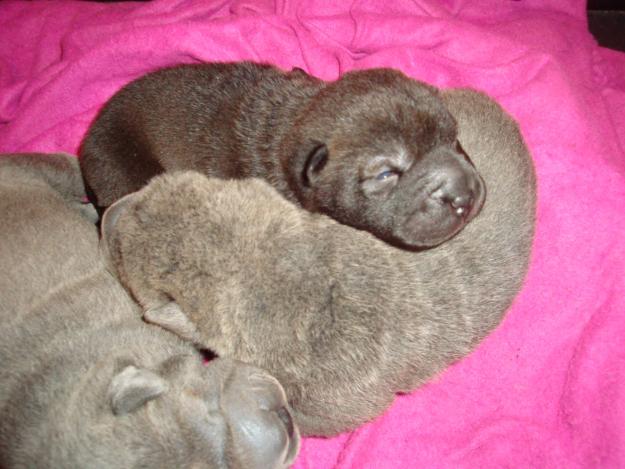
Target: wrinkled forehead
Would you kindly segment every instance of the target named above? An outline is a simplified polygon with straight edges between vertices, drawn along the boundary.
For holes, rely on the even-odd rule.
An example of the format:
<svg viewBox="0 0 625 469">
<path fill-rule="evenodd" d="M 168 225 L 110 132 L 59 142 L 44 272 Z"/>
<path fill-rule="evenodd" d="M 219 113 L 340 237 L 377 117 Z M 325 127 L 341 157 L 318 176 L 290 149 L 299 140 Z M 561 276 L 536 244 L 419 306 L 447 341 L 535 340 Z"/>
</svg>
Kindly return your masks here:
<svg viewBox="0 0 625 469">
<path fill-rule="evenodd" d="M 373 99 L 355 102 L 352 106 L 339 114 L 330 144 L 337 151 L 348 152 L 355 151 L 371 154 L 391 151 L 402 151 L 424 153 L 438 145 L 453 144 L 457 137 L 457 128 L 455 120 L 438 98 L 433 97 L 435 102 L 431 103 L 416 102 L 410 99 L 393 96 L 377 96 Z"/>
</svg>

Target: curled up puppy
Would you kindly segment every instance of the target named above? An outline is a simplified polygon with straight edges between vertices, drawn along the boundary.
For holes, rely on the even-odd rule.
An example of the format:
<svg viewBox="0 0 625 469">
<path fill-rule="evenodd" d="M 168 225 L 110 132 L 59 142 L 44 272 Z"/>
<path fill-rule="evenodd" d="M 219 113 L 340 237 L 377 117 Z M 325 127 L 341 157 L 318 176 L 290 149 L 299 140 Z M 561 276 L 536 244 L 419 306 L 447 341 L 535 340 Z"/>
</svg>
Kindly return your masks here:
<svg viewBox="0 0 625 469">
<path fill-rule="evenodd" d="M 160 175 L 140 191 L 122 198 L 106 212 L 102 224 L 104 244 L 120 279 L 144 308 L 144 318 L 222 356 L 239 359 L 266 368 L 283 383 L 297 423 L 305 435 L 330 435 L 353 428 L 381 414 L 393 400 L 395 393 L 413 390 L 447 366 L 470 352 L 499 322 L 520 288 L 528 265 L 534 226 L 535 184 L 532 162 L 515 122 L 492 100 L 474 91 L 447 91 L 442 97 L 459 124 L 459 141 L 469 151 L 491 194 L 476 219 L 452 239 L 432 250 L 413 252 L 395 248 L 364 232 L 338 223 L 325 216 L 305 211 L 288 201 L 262 180 L 225 181 L 190 171 Z"/>
<path fill-rule="evenodd" d="M 160 70 L 135 80 L 123 88 L 106 103 L 88 131 L 80 150 L 81 167 L 94 202 L 103 209 L 123 196 L 144 186 L 150 178 L 162 172 L 188 169 L 224 179 L 262 177 L 289 200 L 312 212 L 324 213 L 342 223 L 367 231 L 388 242 L 404 247 L 421 249 L 438 245 L 455 235 L 480 211 L 486 192 L 482 178 L 458 142 L 456 122 L 436 89 L 392 69 L 374 69 L 350 72 L 333 82 L 324 82 L 297 69 L 288 73 L 271 66 L 244 62 L 177 66 Z"/>
<path fill-rule="evenodd" d="M 4 269 L 0 275 L 0 464 L 4 468 L 164 468 L 247 469 L 286 468 L 293 462 L 299 447 L 299 433 L 292 420 L 283 389 L 277 380 L 263 370 L 226 358 L 204 364 L 200 353 L 190 344 L 164 329 L 142 322 L 138 307 L 100 260 L 97 229 L 93 222 L 94 211 L 80 204 L 85 191 L 76 158 L 65 154 L 0 155 L 0 261 Z"/>
</svg>

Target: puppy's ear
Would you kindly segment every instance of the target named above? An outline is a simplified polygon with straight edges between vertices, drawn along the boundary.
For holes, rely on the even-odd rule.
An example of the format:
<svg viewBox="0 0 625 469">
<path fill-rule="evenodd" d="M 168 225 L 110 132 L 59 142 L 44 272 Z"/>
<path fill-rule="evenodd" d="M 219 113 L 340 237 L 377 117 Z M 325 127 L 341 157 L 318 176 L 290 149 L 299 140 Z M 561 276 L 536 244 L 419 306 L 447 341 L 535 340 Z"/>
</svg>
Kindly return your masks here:
<svg viewBox="0 0 625 469">
<path fill-rule="evenodd" d="M 459 140 L 456 140 L 455 148 L 458 153 L 462 155 L 462 156 L 471 166 L 475 167 L 474 163 L 473 162 L 470 158 L 468 154 L 466 153 Z"/>
<path fill-rule="evenodd" d="M 172 301 L 161 306 L 153 307 L 146 310 L 143 315 L 144 320 L 149 323 L 159 326 L 190 342 L 200 345 L 200 337 L 196 327 L 182 310 L 178 304 Z"/>
<path fill-rule="evenodd" d="M 118 270 L 119 265 L 115 262 L 118 252 L 115 247 L 114 242 L 118 219 L 124 213 L 133 202 L 136 196 L 136 192 L 122 198 L 109 207 L 103 214 L 101 225 L 101 239 L 99 245 L 100 254 L 108 270 L 115 275 L 119 274 Z"/>
<path fill-rule="evenodd" d="M 122 213 L 124 213 L 137 197 L 137 193 L 132 193 L 123 197 L 110 206 L 103 214 L 101 226 L 102 238 L 107 245 L 107 241 L 111 239 L 116 227 L 118 220 Z"/>
<path fill-rule="evenodd" d="M 329 154 L 327 146 L 323 143 L 317 142 L 312 142 L 312 147 L 308 153 L 304 168 L 303 179 L 305 184 L 309 187 L 313 185 L 319 173 L 325 166 L 327 162 Z"/>
<path fill-rule="evenodd" d="M 112 410 L 115 415 L 122 415 L 132 412 L 136 410 L 147 402 L 160 396 L 168 389 L 167 382 L 157 374 L 147 369 L 140 369 L 130 365 L 113 377 L 110 384 L 108 394 Z"/>
</svg>

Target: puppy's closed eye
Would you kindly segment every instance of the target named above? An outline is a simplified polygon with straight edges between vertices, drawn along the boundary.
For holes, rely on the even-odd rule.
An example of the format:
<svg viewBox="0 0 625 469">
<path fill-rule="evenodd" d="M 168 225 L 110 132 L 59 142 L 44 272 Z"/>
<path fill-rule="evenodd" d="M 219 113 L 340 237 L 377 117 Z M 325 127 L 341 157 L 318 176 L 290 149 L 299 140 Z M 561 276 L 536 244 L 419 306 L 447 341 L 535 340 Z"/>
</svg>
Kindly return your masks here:
<svg viewBox="0 0 625 469">
<path fill-rule="evenodd" d="M 385 168 L 381 170 L 376 174 L 366 179 L 362 183 L 362 190 L 366 196 L 373 196 L 380 197 L 387 196 L 396 185 L 401 173 L 399 170 Z"/>
<path fill-rule="evenodd" d="M 384 170 L 376 175 L 375 179 L 379 181 L 384 181 L 394 177 L 399 177 L 400 173 L 399 171 L 390 169 L 386 169 L 388 170 Z"/>
</svg>

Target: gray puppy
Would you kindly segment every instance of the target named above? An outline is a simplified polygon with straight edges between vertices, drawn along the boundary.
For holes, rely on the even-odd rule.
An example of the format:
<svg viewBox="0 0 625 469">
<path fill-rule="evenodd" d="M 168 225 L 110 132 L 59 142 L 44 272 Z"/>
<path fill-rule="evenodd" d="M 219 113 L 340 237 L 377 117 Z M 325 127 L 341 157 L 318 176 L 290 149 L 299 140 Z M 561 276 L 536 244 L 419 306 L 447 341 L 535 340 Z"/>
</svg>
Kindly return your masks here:
<svg viewBox="0 0 625 469">
<path fill-rule="evenodd" d="M 74 208 L 85 194 L 76 157 L 38 154 L 0 156 L 0 261 L 4 267 L 0 279 L 0 467 L 7 468 L 285 468 L 295 459 L 300 438 L 290 416 L 284 391 L 276 379 L 260 369 L 227 359 L 217 359 L 206 366 L 194 347 L 164 329 L 143 323 L 137 306 L 99 258 L 97 228 Z"/>
<path fill-rule="evenodd" d="M 146 188 L 119 201 L 106 212 L 102 225 L 110 257 L 124 283 L 144 308 L 144 318 L 224 356 L 247 361 L 270 370 L 283 384 L 303 434 L 328 435 L 353 428 L 381 413 L 391 402 L 395 393 L 411 391 L 454 361 L 470 352 L 499 322 L 521 286 L 527 268 L 533 234 L 535 203 L 535 182 L 532 163 L 515 122 L 493 101 L 477 92 L 456 90 L 444 94 L 446 104 L 459 123 L 459 140 L 471 154 L 491 193 L 480 215 L 457 236 L 437 248 L 416 253 L 394 248 L 363 232 L 338 223 L 322 215 L 308 213 L 284 199 L 262 180 L 226 181 L 211 179 L 192 171 L 156 177 Z"/>
<path fill-rule="evenodd" d="M 454 235 L 475 216 L 483 203 L 485 192 L 483 181 L 458 143 L 456 123 L 435 88 L 409 78 L 396 70 L 378 69 L 349 72 L 336 82 L 326 83 L 298 70 L 286 73 L 271 66 L 245 63 L 186 65 L 161 70 L 145 76 L 127 85 L 106 104 L 89 130 L 81 149 L 81 168 L 98 205 L 105 208 L 124 195 L 139 189 L 153 176 L 164 171 L 194 169 L 207 175 L 226 179 L 256 177 L 265 179 L 289 200 L 311 211 L 324 213 L 345 224 L 368 231 L 386 241 L 406 247 L 423 248 L 440 244 Z"/>
</svg>

